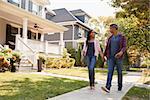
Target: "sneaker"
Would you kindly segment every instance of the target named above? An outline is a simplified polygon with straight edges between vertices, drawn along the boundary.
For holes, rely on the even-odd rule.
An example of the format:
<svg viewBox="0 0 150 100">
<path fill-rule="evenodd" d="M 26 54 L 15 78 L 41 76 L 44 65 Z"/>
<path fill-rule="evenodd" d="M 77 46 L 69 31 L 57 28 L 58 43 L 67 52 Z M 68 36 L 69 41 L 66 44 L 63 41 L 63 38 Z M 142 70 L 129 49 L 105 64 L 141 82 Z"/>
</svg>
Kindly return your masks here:
<svg viewBox="0 0 150 100">
<path fill-rule="evenodd" d="M 90 90 L 95 90 L 95 87 L 94 86 L 90 86 Z"/>
<path fill-rule="evenodd" d="M 101 87 L 102 90 L 108 93 L 110 93 L 110 90 L 109 89 L 105 87 Z"/>
</svg>

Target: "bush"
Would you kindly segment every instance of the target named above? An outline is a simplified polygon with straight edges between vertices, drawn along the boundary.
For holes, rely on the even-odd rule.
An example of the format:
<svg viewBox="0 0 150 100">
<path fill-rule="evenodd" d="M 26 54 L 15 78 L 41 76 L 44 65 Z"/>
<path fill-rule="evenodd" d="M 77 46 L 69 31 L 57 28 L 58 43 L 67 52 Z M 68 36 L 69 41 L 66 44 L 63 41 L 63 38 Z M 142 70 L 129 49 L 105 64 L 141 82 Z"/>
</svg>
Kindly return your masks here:
<svg viewBox="0 0 150 100">
<path fill-rule="evenodd" d="M 82 54 L 81 56 L 81 49 L 79 48 L 76 54 L 75 59 L 76 63 L 75 61 L 75 66 L 81 66 L 82 65 L 81 58 Z"/>
<path fill-rule="evenodd" d="M 16 51 L 17 52 L 13 52 L 12 55 L 13 56 L 17 57 L 16 58 L 16 59 L 20 59 L 21 57 L 21 53 Z"/>
<path fill-rule="evenodd" d="M 75 62 L 76 61 L 72 58 L 48 58 L 46 62 L 46 68 L 59 68 L 57 69 L 62 68 L 70 68 L 74 66 Z"/>
<path fill-rule="evenodd" d="M 19 60 L 21 56 L 21 53 L 19 52 L 14 52 L 10 49 L 2 49 L 2 51 L 0 53 L 0 71 L 5 72 L 3 71 L 10 70 L 14 65 L 14 63 L 21 61 Z"/>
<path fill-rule="evenodd" d="M 66 48 L 64 48 L 63 51 L 63 58 L 70 58 L 68 57 L 72 55 L 70 54 L 69 54 Z"/>
<path fill-rule="evenodd" d="M 76 55 L 76 50 L 74 48 L 70 47 L 71 48 L 67 48 L 68 53 L 72 55 L 70 57 L 75 59 Z"/>
</svg>

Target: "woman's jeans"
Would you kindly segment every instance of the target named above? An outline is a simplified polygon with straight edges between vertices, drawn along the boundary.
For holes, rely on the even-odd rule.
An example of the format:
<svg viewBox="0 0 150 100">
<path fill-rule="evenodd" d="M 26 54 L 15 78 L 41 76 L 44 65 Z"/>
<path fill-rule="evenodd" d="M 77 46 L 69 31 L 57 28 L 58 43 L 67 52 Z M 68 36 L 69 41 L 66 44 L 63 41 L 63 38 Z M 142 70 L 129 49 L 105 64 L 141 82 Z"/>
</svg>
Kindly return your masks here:
<svg viewBox="0 0 150 100">
<path fill-rule="evenodd" d="M 115 66 L 116 66 L 118 75 L 118 88 L 122 88 L 122 59 L 116 59 L 115 57 L 111 57 L 107 60 L 108 68 L 108 74 L 107 79 L 106 88 L 110 90 L 112 79 Z"/>
<path fill-rule="evenodd" d="M 88 70 L 89 74 L 90 86 L 94 86 L 95 80 L 95 71 L 94 70 L 96 62 L 96 56 L 87 56 L 87 60 Z"/>
</svg>

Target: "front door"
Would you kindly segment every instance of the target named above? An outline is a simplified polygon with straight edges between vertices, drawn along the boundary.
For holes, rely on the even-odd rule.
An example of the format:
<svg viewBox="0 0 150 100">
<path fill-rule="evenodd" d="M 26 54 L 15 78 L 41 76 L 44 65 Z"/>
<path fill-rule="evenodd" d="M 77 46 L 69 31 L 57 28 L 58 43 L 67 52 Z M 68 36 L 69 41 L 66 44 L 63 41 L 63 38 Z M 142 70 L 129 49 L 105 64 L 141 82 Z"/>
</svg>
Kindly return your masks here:
<svg viewBox="0 0 150 100">
<path fill-rule="evenodd" d="M 15 42 L 16 34 L 18 34 L 18 28 L 14 27 L 10 26 L 12 25 L 7 24 L 6 31 L 6 44 L 9 45 L 9 49 L 10 47 L 13 51 L 15 48 Z"/>
</svg>

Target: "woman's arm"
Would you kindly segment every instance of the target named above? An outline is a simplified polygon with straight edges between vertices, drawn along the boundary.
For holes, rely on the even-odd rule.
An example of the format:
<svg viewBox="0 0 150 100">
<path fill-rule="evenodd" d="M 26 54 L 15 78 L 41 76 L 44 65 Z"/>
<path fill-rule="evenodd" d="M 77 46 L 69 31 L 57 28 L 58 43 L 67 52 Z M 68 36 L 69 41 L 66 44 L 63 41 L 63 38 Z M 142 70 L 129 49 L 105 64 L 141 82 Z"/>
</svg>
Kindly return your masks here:
<svg viewBox="0 0 150 100">
<path fill-rule="evenodd" d="M 97 42 L 97 47 L 100 55 L 103 61 L 104 61 L 104 55 L 100 47 L 100 45 L 98 41 Z"/>
</svg>

